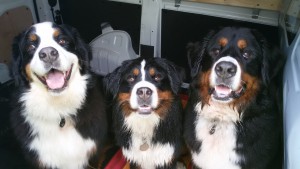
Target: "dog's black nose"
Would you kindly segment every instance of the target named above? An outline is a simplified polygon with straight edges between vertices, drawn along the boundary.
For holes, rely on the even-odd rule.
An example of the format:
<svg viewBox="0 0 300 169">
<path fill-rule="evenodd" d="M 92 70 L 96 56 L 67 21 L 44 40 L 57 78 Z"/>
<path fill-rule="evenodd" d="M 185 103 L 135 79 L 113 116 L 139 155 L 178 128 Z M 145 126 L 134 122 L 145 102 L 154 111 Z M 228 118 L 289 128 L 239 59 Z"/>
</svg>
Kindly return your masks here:
<svg viewBox="0 0 300 169">
<path fill-rule="evenodd" d="M 140 87 L 142 88 L 138 88 L 136 94 L 137 94 L 139 98 L 144 99 L 148 99 L 152 94 L 152 90 L 150 88 L 146 87 Z"/>
<path fill-rule="evenodd" d="M 58 52 L 55 48 L 51 47 L 44 47 L 46 48 L 42 48 L 39 53 L 39 56 L 41 60 L 48 63 L 57 60 L 58 56 L 59 56 Z"/>
<path fill-rule="evenodd" d="M 221 78 L 225 78 L 225 79 L 233 77 L 236 73 L 237 71 L 237 67 L 234 63 L 226 61 L 222 61 L 218 63 L 215 67 L 215 71 L 218 77 L 219 76 Z"/>
</svg>

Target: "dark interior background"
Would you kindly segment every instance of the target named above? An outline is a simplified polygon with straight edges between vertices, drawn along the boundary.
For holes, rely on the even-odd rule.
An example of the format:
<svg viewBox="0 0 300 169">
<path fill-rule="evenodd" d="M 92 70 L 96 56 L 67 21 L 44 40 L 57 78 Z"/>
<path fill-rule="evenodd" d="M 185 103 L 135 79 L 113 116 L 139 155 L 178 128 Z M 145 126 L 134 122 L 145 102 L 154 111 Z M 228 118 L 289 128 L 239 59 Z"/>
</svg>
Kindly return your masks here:
<svg viewBox="0 0 300 169">
<path fill-rule="evenodd" d="M 186 57 L 186 45 L 190 42 L 200 41 L 211 29 L 215 29 L 226 26 L 241 26 L 253 28 L 258 30 L 264 34 L 268 40 L 276 45 L 278 44 L 278 27 L 253 23 L 202 15 L 168 10 L 162 10 L 162 20 L 161 53 L 163 58 L 166 58 L 172 61 L 178 65 L 184 67 L 186 71 L 187 82 L 189 82 L 189 70 Z M 77 28 L 85 40 L 89 42 L 96 37 L 101 34 L 101 29 L 100 24 L 104 22 L 109 22 L 114 29 L 123 30 L 129 33 L 132 39 L 133 47 L 136 53 L 139 53 L 140 28 L 141 18 L 141 5 L 123 3 L 119 2 L 92 0 L 87 1 L 77 0 L 65 0 L 60 1 L 60 5 L 62 16 L 64 23 L 69 24 Z"/>
<path fill-rule="evenodd" d="M 114 30 L 123 30 L 127 32 L 131 37 L 134 49 L 137 54 L 139 50 L 140 29 L 141 17 L 141 5 L 123 3 L 117 2 L 112 2 L 101 0 L 61 0 L 59 5 L 60 5 L 61 12 L 64 23 L 72 26 L 78 29 L 81 35 L 86 42 L 89 42 L 95 38 L 102 33 L 101 27 L 101 23 L 107 22 L 111 25 Z"/>
</svg>

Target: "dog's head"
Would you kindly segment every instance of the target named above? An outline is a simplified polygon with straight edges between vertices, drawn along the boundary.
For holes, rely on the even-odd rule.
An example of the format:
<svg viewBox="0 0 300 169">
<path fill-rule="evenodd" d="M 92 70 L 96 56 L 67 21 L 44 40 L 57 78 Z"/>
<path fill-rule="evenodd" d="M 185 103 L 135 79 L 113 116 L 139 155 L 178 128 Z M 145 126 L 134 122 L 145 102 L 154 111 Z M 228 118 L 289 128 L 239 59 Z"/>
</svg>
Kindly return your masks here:
<svg viewBox="0 0 300 169">
<path fill-rule="evenodd" d="M 183 70 L 172 63 L 164 59 L 158 58 L 154 58 L 146 59 L 138 58 L 133 60 L 129 60 L 122 63 L 122 65 L 113 72 L 107 75 L 104 80 L 106 88 L 113 96 L 118 103 L 122 110 L 125 115 L 128 115 L 132 113 L 137 113 L 144 116 L 154 113 L 161 115 L 166 111 L 179 91 L 183 75 Z"/>
<path fill-rule="evenodd" d="M 81 39 L 77 31 L 72 27 L 65 25 L 59 25 L 49 22 L 45 22 L 41 23 L 35 24 L 15 38 L 13 46 L 13 69 L 12 73 L 17 84 L 23 84 L 30 88 L 33 84 L 45 89 L 49 92 L 54 93 L 60 93 L 65 90 L 72 79 L 76 76 L 82 76 L 87 73 L 89 62 L 90 53 L 88 47 Z"/>
<path fill-rule="evenodd" d="M 193 82 L 199 86 L 201 96 L 205 102 L 209 102 L 210 100 L 225 103 L 246 102 L 257 94 L 261 87 L 268 85 L 270 77 L 272 73 L 270 64 L 272 59 L 266 39 L 258 32 L 254 30 L 245 28 L 226 27 L 217 32 L 215 31 L 210 32 L 201 43 L 189 44 L 188 47 L 188 57 L 191 69 L 191 74 L 195 82 Z"/>
</svg>

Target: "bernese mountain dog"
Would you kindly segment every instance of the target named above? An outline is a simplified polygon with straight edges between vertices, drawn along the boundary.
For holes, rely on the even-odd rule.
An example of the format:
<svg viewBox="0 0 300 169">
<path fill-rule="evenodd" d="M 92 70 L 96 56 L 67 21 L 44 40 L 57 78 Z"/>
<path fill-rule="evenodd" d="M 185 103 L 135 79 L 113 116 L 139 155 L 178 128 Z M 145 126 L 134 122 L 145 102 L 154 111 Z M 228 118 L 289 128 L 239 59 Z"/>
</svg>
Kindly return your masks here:
<svg viewBox="0 0 300 169">
<path fill-rule="evenodd" d="M 131 168 L 153 169 L 156 168 L 175 168 L 176 164 L 176 159 L 179 155 L 181 146 L 183 142 L 182 135 L 182 116 L 183 111 L 180 98 L 178 93 L 180 89 L 183 76 L 183 70 L 171 62 L 161 58 L 149 58 L 145 59 L 141 57 L 136 59 L 124 61 L 121 66 L 106 76 L 104 80 L 106 88 L 111 94 L 113 98 L 112 108 L 113 110 L 113 126 L 117 144 L 121 147 L 123 154 L 130 164 Z"/>
<path fill-rule="evenodd" d="M 15 38 L 13 46 L 13 64 L 12 71 L 16 84 L 17 88 L 14 107 L 11 115 L 11 119 L 15 134 L 21 145 L 24 151 L 24 155 L 32 164 L 34 168 L 40 168 L 79 169 L 89 167 L 97 168 L 97 162 L 100 150 L 102 149 L 107 133 L 107 123 L 105 107 L 105 99 L 102 86 L 102 80 L 89 71 L 89 62 L 91 55 L 88 47 L 81 38 L 77 30 L 71 26 L 63 25 L 57 25 L 51 22 L 44 22 L 33 25 L 25 31 Z"/>
<path fill-rule="evenodd" d="M 195 43 L 187 45 L 189 64 L 191 68 L 192 81 L 190 85 L 189 98 L 186 108 L 184 123 L 184 138 L 192 156 L 192 160 L 194 168 L 207 169 L 266 169 L 271 168 L 272 162 L 276 155 L 280 146 L 280 114 L 271 89 L 271 81 L 277 74 L 275 70 L 276 62 L 283 59 L 277 58 L 272 54 L 266 39 L 256 30 L 240 27 L 225 27 L 217 31 L 212 31 L 204 38 L 202 42 Z"/>
</svg>

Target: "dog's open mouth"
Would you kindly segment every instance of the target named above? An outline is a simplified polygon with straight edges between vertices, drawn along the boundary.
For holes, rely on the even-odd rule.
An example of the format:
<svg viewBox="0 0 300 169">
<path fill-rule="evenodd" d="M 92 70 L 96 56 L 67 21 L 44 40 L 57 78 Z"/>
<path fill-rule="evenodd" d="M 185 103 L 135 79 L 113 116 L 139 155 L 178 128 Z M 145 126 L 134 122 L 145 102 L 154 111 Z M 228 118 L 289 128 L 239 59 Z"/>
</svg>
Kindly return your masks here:
<svg viewBox="0 0 300 169">
<path fill-rule="evenodd" d="M 42 76 L 40 76 L 36 75 L 41 82 L 50 90 L 55 91 L 60 91 L 64 89 L 68 84 L 68 82 L 70 78 L 72 71 L 73 65 L 71 65 L 70 69 L 66 71 L 62 71 L 52 68 L 46 75 Z"/>
<path fill-rule="evenodd" d="M 244 92 L 246 88 L 245 82 L 244 84 L 243 82 L 237 90 L 232 90 L 232 88 L 224 84 L 220 84 L 215 86 L 215 87 L 211 89 L 212 96 L 215 100 L 224 101 L 229 101 L 233 99 L 239 98 Z"/>
<path fill-rule="evenodd" d="M 151 114 L 152 110 L 151 106 L 147 105 L 141 105 L 143 106 L 139 106 L 138 109 L 138 113 L 142 115 L 146 115 Z"/>
</svg>

